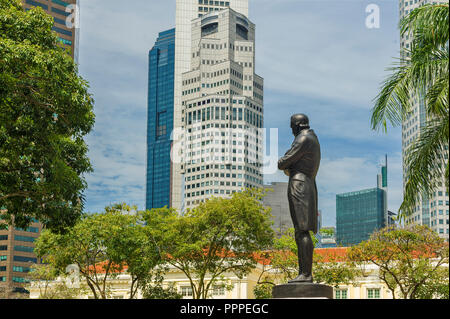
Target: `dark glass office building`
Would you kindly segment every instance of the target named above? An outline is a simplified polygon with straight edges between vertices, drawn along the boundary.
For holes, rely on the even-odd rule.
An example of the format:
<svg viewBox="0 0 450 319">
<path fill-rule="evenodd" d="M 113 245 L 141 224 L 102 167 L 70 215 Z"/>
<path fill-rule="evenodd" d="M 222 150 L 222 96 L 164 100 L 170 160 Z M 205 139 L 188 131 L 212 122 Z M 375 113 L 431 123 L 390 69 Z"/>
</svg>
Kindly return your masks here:
<svg viewBox="0 0 450 319">
<path fill-rule="evenodd" d="M 158 38 L 154 46 L 149 53 L 149 71 L 148 104 L 147 147 L 147 168 L 146 191 L 146 209 L 159 208 L 166 206 L 170 207 L 171 177 L 171 160 L 170 156 L 171 148 L 171 135 L 173 128 L 174 96 L 175 47 L 175 29 L 171 29 L 160 33 Z"/>
<path fill-rule="evenodd" d="M 385 216 L 386 190 L 379 188 L 370 189 L 336 195 L 336 241 L 338 246 L 350 246 L 358 244 L 363 241 L 367 240 L 374 231 L 385 227 Z"/>
</svg>

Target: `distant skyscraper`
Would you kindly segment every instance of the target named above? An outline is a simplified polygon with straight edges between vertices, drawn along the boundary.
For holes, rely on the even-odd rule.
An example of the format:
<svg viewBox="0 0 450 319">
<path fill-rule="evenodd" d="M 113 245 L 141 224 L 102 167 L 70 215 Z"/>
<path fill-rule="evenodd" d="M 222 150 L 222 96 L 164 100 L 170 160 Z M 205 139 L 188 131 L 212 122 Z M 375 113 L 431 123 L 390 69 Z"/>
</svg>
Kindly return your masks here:
<svg viewBox="0 0 450 319">
<path fill-rule="evenodd" d="M 355 245 L 369 238 L 370 234 L 379 229 L 385 227 L 384 209 L 385 195 L 385 191 L 379 188 L 370 189 L 336 195 L 336 225 L 337 229 L 336 240 L 338 244 L 344 246 Z"/>
<path fill-rule="evenodd" d="M 214 11 L 192 21 L 192 46 L 190 71 L 182 74 L 182 123 L 185 135 L 184 140 L 182 173 L 185 177 L 185 208 L 191 208 L 213 196 L 226 197 L 245 188 L 256 187 L 262 188 L 263 180 L 261 171 L 263 154 L 262 150 L 263 104 L 263 79 L 255 73 L 255 26 L 243 15 L 231 9 Z"/>
<path fill-rule="evenodd" d="M 271 208 L 271 213 L 273 217 L 273 229 L 280 234 L 290 228 L 294 228 L 291 217 L 290 212 L 288 199 L 287 195 L 288 189 L 288 182 L 272 182 L 274 183 L 267 184 L 263 186 L 267 192 L 265 197 L 263 197 L 263 205 Z M 318 229 L 322 228 L 322 213 L 319 209 L 318 214 Z M 315 237 L 320 240 L 320 235 L 318 232 Z"/>
<path fill-rule="evenodd" d="M 29 8 L 38 6 L 45 10 L 47 14 L 51 15 L 55 21 L 52 30 L 58 33 L 59 39 L 63 46 L 70 49 L 72 58 L 74 58 L 75 62 L 78 62 L 78 47 L 77 43 L 79 38 L 79 27 L 76 25 L 78 12 L 75 11 L 77 4 L 77 0 L 22 0 L 25 10 L 29 10 Z"/>
<path fill-rule="evenodd" d="M 191 57 L 192 51 L 191 47 L 192 43 L 191 37 L 192 29 L 192 20 L 200 17 L 210 12 L 216 12 L 227 8 L 231 8 L 248 17 L 248 0 L 211 1 L 209 0 L 176 0 L 176 41 L 175 64 L 174 101 L 174 128 L 181 128 L 183 125 L 182 86 L 182 74 L 191 70 Z M 184 201 L 184 185 L 185 178 L 181 163 L 172 163 L 171 187 L 172 189 L 171 206 L 177 209 L 182 209 Z"/>
<path fill-rule="evenodd" d="M 273 216 L 273 227 L 275 231 L 279 230 L 282 232 L 289 228 L 294 228 L 290 214 L 289 205 L 287 195 L 288 183 L 284 182 L 275 182 L 267 185 L 264 185 L 264 189 L 268 191 L 266 195 L 263 199 L 264 206 L 271 208 L 271 213 Z"/>
<path fill-rule="evenodd" d="M 422 194 L 422 200 L 419 202 L 412 215 L 407 218 L 407 224 L 414 225 L 425 225 L 430 227 L 443 238 L 449 239 L 449 197 L 445 185 L 444 176 L 442 176 L 442 187 L 432 194 Z M 405 163 L 405 154 L 408 149 L 421 133 L 422 128 L 426 126 L 427 120 L 426 106 L 424 100 L 417 96 L 412 97 L 412 110 L 404 119 L 402 125 L 402 150 L 404 163 L 403 164 L 403 181 L 405 186 L 409 169 Z M 416 8 L 428 4 L 448 3 L 448 0 L 399 0 L 400 18 L 403 18 Z M 403 58 L 409 58 L 410 54 L 412 39 L 410 35 L 405 34 L 401 39 L 401 53 Z M 445 155 L 448 159 L 448 146 Z"/>
<path fill-rule="evenodd" d="M 377 188 L 363 190 L 336 195 L 336 241 L 338 245 L 345 246 L 349 246 L 358 244 L 363 241 L 368 239 L 373 232 L 387 226 L 392 219 L 387 209 L 387 162 L 382 168 L 382 174 L 377 176 Z"/>
<path fill-rule="evenodd" d="M 174 78 L 175 36 L 175 29 L 171 29 L 160 33 L 158 38 L 154 46 L 149 53 L 148 111 L 147 142 L 147 163 L 146 186 L 146 209 L 159 208 L 166 206 L 170 207 L 171 191 L 171 178 L 172 174 L 171 163 L 171 133 L 173 129 L 174 107 Z"/>
<path fill-rule="evenodd" d="M 28 229 L 24 229 L 16 228 L 10 225 L 7 230 L 0 230 L 0 293 L 3 293 L 2 289 L 6 289 L 7 295 L 11 293 L 19 293 L 27 291 L 22 287 L 29 282 L 27 275 L 33 264 L 40 263 L 34 252 L 35 241 L 39 236 L 43 226 L 35 220 L 34 220 Z M 0 224 L 2 224 L 2 220 L 0 220 Z"/>
</svg>

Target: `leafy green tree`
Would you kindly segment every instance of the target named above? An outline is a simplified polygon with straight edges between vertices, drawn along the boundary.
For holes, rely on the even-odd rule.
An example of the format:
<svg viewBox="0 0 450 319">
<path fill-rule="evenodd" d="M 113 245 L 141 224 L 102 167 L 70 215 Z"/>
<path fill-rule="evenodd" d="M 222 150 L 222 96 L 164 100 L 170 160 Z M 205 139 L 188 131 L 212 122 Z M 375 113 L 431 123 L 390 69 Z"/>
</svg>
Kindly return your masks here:
<svg viewBox="0 0 450 319">
<path fill-rule="evenodd" d="M 148 226 L 154 230 L 154 237 L 159 243 L 165 263 L 178 269 L 186 275 L 192 288 L 194 299 L 204 299 L 209 297 L 209 293 L 213 286 L 218 284 L 225 273 L 232 273 L 241 278 L 250 272 L 256 265 L 255 253 L 271 246 L 273 235 L 269 210 L 262 205 L 262 191 L 251 189 L 238 193 L 234 193 L 230 199 L 218 198 L 212 198 L 182 215 L 173 210 L 166 209 L 165 214 L 161 214 L 158 210 L 149 211 L 146 221 Z"/>
<path fill-rule="evenodd" d="M 429 277 L 426 285 L 423 285 L 418 288 L 416 294 L 416 299 L 449 299 L 449 272 L 448 267 L 441 267 L 431 274 L 431 276 Z"/>
<path fill-rule="evenodd" d="M 448 296 L 448 275 L 449 245 L 434 232 L 426 226 L 415 226 L 405 229 L 385 228 L 371 235 L 370 239 L 352 247 L 349 252 L 350 260 L 363 265 L 369 263 L 375 264 L 379 269 L 380 278 L 392 293 L 393 298 L 414 299 L 433 296 L 433 298 L 445 296 L 445 289 L 441 287 L 446 284 Z"/>
<path fill-rule="evenodd" d="M 438 186 L 442 185 L 445 174 L 445 181 L 448 191 L 449 166 L 448 159 L 443 156 L 448 153 L 449 127 L 449 105 L 448 101 L 449 89 L 449 4 L 436 4 L 423 6 L 413 10 L 400 21 L 400 29 L 402 36 L 408 36 L 412 38 L 411 48 L 400 60 L 398 64 L 390 69 L 393 73 L 384 82 L 373 109 L 371 122 L 373 130 L 382 128 L 387 132 L 387 121 L 395 126 L 399 125 L 411 115 L 413 101 L 423 101 L 425 105 L 427 118 L 426 126 L 422 127 L 420 135 L 406 150 L 405 163 L 408 168 L 407 179 L 404 190 L 404 199 L 399 211 L 401 217 L 409 216 L 417 205 L 419 198 L 418 194 L 425 196 L 432 193 Z"/>
<path fill-rule="evenodd" d="M 109 297 L 108 278 L 114 278 L 126 269 L 133 279 L 130 289 L 130 298 L 134 298 L 139 285 L 139 281 L 145 280 L 149 273 L 159 262 L 159 252 L 154 244 L 148 240 L 144 225 L 139 218 L 140 214 L 136 212 L 136 208 L 123 204 L 106 207 L 104 213 L 100 214 L 85 215 L 75 226 L 63 234 L 53 233 L 47 230 L 43 231 L 36 243 L 35 251 L 39 257 L 43 257 L 45 261 L 53 266 L 60 272 L 64 272 L 67 266 L 74 264 L 78 266 L 80 274 L 86 281 L 87 286 L 91 289 L 95 299 L 105 299 Z"/>
<path fill-rule="evenodd" d="M 77 66 L 69 55 L 62 49 L 56 33 L 51 30 L 54 22 L 52 17 L 47 14 L 39 6 L 25 12 L 19 0 L 0 0 L 0 209 L 0 218 L 25 229 L 34 217 L 47 227 L 60 232 L 67 226 L 73 226 L 81 213 L 84 201 L 83 192 L 87 186 L 83 174 L 93 171 L 87 155 L 88 148 L 83 139 L 91 130 L 94 124 L 93 100 L 88 91 L 88 83 L 77 74 Z"/>
<path fill-rule="evenodd" d="M 270 282 L 262 282 L 264 283 L 259 283 L 254 287 L 253 292 L 256 300 L 257 299 L 272 299 L 272 292 L 274 285 L 274 283 Z"/>
</svg>

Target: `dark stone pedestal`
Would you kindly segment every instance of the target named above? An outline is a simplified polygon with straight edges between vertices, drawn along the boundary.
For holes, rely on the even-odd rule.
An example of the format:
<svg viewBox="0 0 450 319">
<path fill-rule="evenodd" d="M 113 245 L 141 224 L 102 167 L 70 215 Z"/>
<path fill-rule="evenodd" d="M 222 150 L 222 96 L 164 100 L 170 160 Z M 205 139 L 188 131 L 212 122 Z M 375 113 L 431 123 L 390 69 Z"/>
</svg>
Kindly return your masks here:
<svg viewBox="0 0 450 319">
<path fill-rule="evenodd" d="M 280 285 L 273 287 L 273 298 L 276 299 L 333 299 L 333 287 L 321 284 L 309 283 L 290 283 L 288 284 Z"/>
</svg>

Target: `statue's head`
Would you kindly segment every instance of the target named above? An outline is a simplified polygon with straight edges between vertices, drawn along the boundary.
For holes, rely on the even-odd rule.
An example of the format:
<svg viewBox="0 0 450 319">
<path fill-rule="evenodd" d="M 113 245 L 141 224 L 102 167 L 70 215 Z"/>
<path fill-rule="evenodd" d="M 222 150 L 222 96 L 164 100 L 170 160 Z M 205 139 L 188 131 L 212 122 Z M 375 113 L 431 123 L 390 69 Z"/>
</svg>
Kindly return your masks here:
<svg viewBox="0 0 450 319">
<path fill-rule="evenodd" d="M 303 114 L 296 114 L 291 117 L 291 125 L 292 131 L 295 136 L 299 134 L 302 130 L 311 128 L 310 127 L 309 124 L 309 120 L 307 116 Z"/>
</svg>

